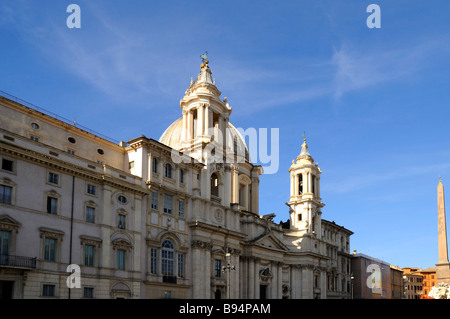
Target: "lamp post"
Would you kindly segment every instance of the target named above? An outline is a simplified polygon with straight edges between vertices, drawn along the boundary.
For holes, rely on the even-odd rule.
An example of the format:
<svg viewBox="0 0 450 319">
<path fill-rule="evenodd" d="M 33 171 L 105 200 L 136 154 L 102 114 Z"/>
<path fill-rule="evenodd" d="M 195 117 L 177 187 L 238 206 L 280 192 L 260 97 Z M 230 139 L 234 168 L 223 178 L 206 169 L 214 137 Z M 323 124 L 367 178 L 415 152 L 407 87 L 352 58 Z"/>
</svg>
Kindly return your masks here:
<svg viewBox="0 0 450 319">
<path fill-rule="evenodd" d="M 226 257 L 227 265 L 222 267 L 222 271 L 225 272 L 227 272 L 227 299 L 232 299 L 230 298 L 231 292 L 231 279 L 230 281 L 231 270 L 235 270 L 235 266 L 232 266 L 230 262 L 231 262 L 231 254 L 227 252 Z"/>
<path fill-rule="evenodd" d="M 355 278 L 352 272 L 351 274 L 351 278 L 350 276 L 351 284 L 351 299 L 354 299 L 354 280 Z"/>
</svg>

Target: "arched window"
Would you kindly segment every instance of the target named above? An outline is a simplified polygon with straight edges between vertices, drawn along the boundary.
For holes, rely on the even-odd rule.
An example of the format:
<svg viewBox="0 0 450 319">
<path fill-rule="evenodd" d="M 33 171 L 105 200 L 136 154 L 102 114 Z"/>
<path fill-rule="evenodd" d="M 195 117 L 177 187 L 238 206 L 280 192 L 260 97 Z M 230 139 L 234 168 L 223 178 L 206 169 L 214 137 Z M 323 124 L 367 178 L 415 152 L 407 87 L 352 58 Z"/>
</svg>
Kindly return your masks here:
<svg viewBox="0 0 450 319">
<path fill-rule="evenodd" d="M 172 168 L 170 164 L 166 164 L 165 167 L 165 177 L 170 178 L 172 178 Z"/>
<path fill-rule="evenodd" d="M 166 276 L 174 276 L 174 247 L 173 243 L 169 240 L 164 240 L 162 244 L 161 261 L 162 265 L 161 270 L 162 270 L 162 274 Z"/>
<path fill-rule="evenodd" d="M 302 195 L 303 191 L 303 176 L 304 175 L 300 174 L 298 176 L 298 183 L 299 183 L 298 187 L 298 191 L 299 191 L 298 195 Z"/>
<path fill-rule="evenodd" d="M 313 174 L 312 179 L 312 192 L 315 196 L 316 194 L 316 178 Z"/>
<path fill-rule="evenodd" d="M 213 173 L 210 180 L 211 184 L 210 188 L 211 190 L 211 195 L 219 197 L 219 183 L 218 178 L 216 173 Z"/>
</svg>

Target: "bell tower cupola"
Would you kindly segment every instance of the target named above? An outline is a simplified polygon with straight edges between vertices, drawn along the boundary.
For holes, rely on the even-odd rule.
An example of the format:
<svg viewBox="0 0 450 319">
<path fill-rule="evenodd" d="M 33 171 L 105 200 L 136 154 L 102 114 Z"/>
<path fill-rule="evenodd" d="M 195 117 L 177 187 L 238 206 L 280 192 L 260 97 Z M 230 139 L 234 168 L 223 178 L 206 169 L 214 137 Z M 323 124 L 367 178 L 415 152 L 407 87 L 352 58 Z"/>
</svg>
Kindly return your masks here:
<svg viewBox="0 0 450 319">
<path fill-rule="evenodd" d="M 208 143 L 213 142 L 216 150 L 221 150 L 226 143 L 226 130 L 229 125 L 229 118 L 232 110 L 227 101 L 227 98 L 220 99 L 221 93 L 215 85 L 215 80 L 212 76 L 212 72 L 209 66 L 209 61 L 205 53 L 202 57 L 202 62 L 200 66 L 200 72 L 195 80 L 191 79 L 190 85 L 180 103 L 183 116 L 182 120 L 181 145 L 181 150 L 203 162 L 207 161 L 202 154 L 203 149 Z"/>
</svg>

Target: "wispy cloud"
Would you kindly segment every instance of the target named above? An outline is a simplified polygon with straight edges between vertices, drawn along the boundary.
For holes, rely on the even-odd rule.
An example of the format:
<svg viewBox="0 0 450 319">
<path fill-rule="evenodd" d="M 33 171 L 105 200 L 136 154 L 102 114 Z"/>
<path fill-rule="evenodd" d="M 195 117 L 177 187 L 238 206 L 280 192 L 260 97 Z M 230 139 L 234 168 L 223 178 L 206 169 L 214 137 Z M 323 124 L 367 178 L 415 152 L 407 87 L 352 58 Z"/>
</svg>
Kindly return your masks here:
<svg viewBox="0 0 450 319">
<path fill-rule="evenodd" d="M 355 46 L 344 44 L 338 49 L 334 49 L 332 61 L 336 71 L 334 76 L 333 91 L 334 100 L 338 100 L 345 94 L 354 91 L 369 88 L 384 83 L 407 79 L 411 76 L 420 72 L 423 67 L 424 61 L 440 47 L 442 41 L 434 38 L 412 45 L 404 45 L 401 49 L 379 50 L 374 51 L 370 48 L 359 48 Z"/>
<path fill-rule="evenodd" d="M 323 183 L 322 188 L 324 192 L 339 194 L 349 193 L 369 187 L 383 182 L 386 186 L 386 182 L 419 176 L 423 176 L 433 174 L 437 177 L 440 172 L 444 172 L 450 170 L 450 163 L 446 162 L 430 165 L 407 166 L 384 172 L 371 172 L 361 171 L 359 172 L 354 170 L 351 175 L 340 175 L 340 178 Z"/>
</svg>

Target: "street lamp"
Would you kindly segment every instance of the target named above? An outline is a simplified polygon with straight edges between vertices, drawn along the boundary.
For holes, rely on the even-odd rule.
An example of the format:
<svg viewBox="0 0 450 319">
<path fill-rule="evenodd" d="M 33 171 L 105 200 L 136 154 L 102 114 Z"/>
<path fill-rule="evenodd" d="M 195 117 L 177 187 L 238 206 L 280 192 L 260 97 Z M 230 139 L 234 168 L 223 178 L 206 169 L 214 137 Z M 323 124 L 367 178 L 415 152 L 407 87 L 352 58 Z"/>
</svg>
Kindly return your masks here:
<svg viewBox="0 0 450 319">
<path fill-rule="evenodd" d="M 231 290 L 231 279 L 230 281 L 231 270 L 235 270 L 235 266 L 232 266 L 230 262 L 231 256 L 231 254 L 227 252 L 226 257 L 227 261 L 227 265 L 222 267 L 222 271 L 225 272 L 227 272 L 227 299 L 232 299 L 230 298 Z"/>
<path fill-rule="evenodd" d="M 354 280 L 355 278 L 352 272 L 351 274 L 351 278 L 350 276 L 351 284 L 351 299 L 354 299 Z"/>
</svg>

